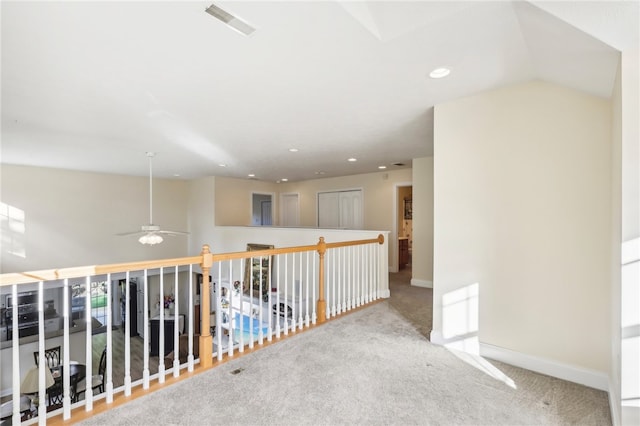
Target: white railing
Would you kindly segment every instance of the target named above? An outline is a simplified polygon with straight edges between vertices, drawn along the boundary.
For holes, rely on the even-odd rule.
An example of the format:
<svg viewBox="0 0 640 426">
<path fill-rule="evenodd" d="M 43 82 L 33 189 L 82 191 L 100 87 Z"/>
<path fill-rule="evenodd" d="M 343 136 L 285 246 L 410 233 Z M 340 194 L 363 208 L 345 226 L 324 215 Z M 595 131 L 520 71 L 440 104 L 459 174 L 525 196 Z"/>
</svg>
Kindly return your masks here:
<svg viewBox="0 0 640 426">
<path fill-rule="evenodd" d="M 207 245 L 200 256 L 154 261 L 0 275 L 0 286 L 2 303 L 10 296 L 13 305 L 9 307 L 12 336 L 9 342 L 2 342 L 2 397 L 13 397 L 2 409 L 9 407 L 13 424 L 46 423 L 46 418 L 61 415 L 64 420 L 72 418 L 72 409 L 80 407 L 92 412 L 94 403 L 104 398 L 109 404 L 121 393 L 128 397 L 137 386 L 147 390 L 153 380 L 163 384 L 168 374 L 178 377 L 183 369 L 193 371 L 196 364 L 207 367 L 227 356 L 301 330 L 376 300 L 388 290 L 386 243 L 381 235 L 375 239 L 326 244 L 323 238 L 315 245 L 221 254 L 209 254 Z M 45 359 L 45 350 L 60 345 L 62 376 L 54 378 Z M 103 331 L 105 336 L 106 366 L 103 372 L 99 360 L 94 358 L 95 331 Z M 61 307 L 62 330 L 47 330 L 46 325 L 51 309 L 49 297 L 54 306 Z M 25 315 L 34 315 L 37 309 L 37 335 L 20 337 Z M 26 378 L 33 369 L 33 352 L 38 352 L 37 389 L 25 389 Z M 104 300 L 105 324 L 96 323 L 93 305 L 96 292 Z M 48 396 L 58 385 L 50 386 L 52 380 L 63 385 L 62 404 L 48 406 Z M 121 282 L 122 308 L 126 314 L 120 330 L 116 329 L 120 287 L 112 286 L 113 282 Z M 131 310 L 133 301 L 141 302 L 141 327 L 131 322 Z M 37 294 L 37 303 L 17 309 L 21 295 Z M 92 388 L 92 375 L 103 373 L 103 392 Z M 163 304 L 167 295 L 174 295 L 174 311 L 167 316 Z M 84 390 L 75 382 L 82 373 L 74 364 L 84 364 Z M 165 359 L 167 338 L 173 342 L 173 359 Z M 194 320 L 198 299 L 201 312 L 199 325 Z M 186 357 L 181 359 L 181 340 L 187 344 Z M 115 365 L 123 368 L 122 377 L 113 374 Z M 149 353 L 158 353 L 157 369 Z M 137 329 L 141 337 L 131 337 Z M 117 350 L 124 358 L 113 356 Z M 96 347 L 96 353 L 102 353 L 102 347 Z M 26 393 L 30 402 L 24 405 Z M 200 336 L 195 332 L 200 324 Z"/>
</svg>

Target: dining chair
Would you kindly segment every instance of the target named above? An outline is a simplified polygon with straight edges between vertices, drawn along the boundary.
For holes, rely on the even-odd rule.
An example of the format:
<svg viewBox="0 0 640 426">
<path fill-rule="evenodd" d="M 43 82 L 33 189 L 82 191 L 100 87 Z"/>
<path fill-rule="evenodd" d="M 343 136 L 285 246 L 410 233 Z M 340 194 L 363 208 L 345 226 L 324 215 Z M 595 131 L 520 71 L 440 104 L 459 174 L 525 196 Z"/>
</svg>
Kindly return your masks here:
<svg viewBox="0 0 640 426">
<path fill-rule="evenodd" d="M 106 353 L 106 345 L 102 352 L 100 360 L 98 366 L 98 373 L 91 376 L 91 385 L 94 395 L 104 392 L 104 380 L 106 373 L 107 358 Z M 80 395 L 86 392 L 86 378 L 77 383 L 76 402 L 78 400 Z"/>
<path fill-rule="evenodd" d="M 59 369 L 59 375 L 54 384 L 54 385 L 47 389 L 48 403 L 47 411 L 50 411 L 59 408 L 63 406 L 64 390 L 63 383 L 64 371 L 62 365 Z M 78 390 L 77 392 L 78 379 L 77 375 L 72 374 L 70 377 L 70 397 L 71 403 L 78 402 Z"/>
<path fill-rule="evenodd" d="M 61 356 L 61 346 L 57 346 L 47 349 L 45 349 L 44 354 L 47 365 L 50 368 L 56 367 L 60 364 Z M 34 358 L 36 366 L 40 365 L 39 364 L 39 351 L 34 351 Z"/>
</svg>

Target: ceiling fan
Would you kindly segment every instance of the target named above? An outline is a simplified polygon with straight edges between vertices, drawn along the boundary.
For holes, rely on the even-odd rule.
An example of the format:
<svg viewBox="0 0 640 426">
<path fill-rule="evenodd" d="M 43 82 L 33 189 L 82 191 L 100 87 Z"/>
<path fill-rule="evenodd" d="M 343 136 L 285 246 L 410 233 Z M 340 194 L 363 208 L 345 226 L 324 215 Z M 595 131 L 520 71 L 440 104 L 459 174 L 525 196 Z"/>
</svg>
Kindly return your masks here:
<svg viewBox="0 0 640 426">
<path fill-rule="evenodd" d="M 152 160 L 155 155 L 154 151 L 145 153 L 149 159 L 149 225 L 142 225 L 140 231 L 129 232 L 125 233 L 117 234 L 119 236 L 128 236 L 141 235 L 138 240 L 141 244 L 152 245 L 158 244 L 163 242 L 163 238 L 162 235 L 168 235 L 172 236 L 179 235 L 188 235 L 188 232 L 161 230 L 158 225 L 153 224 L 153 205 Z"/>
</svg>

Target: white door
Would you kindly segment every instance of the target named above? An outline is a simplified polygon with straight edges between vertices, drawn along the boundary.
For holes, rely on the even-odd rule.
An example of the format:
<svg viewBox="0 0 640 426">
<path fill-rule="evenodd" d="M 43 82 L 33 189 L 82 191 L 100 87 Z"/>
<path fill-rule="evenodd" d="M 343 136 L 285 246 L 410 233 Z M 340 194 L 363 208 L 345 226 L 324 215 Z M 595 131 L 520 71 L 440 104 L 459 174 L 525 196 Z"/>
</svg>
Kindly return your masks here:
<svg viewBox="0 0 640 426">
<path fill-rule="evenodd" d="M 340 199 L 339 192 L 325 192 L 318 194 L 318 226 L 321 228 L 340 228 Z"/>
<path fill-rule="evenodd" d="M 326 228 L 357 229 L 362 229 L 363 225 L 362 190 L 344 191 L 324 192 L 318 194 L 318 226 Z"/>
<path fill-rule="evenodd" d="M 281 194 L 281 226 L 290 227 L 294 227 L 299 226 L 299 195 L 296 193 L 289 194 Z"/>
</svg>

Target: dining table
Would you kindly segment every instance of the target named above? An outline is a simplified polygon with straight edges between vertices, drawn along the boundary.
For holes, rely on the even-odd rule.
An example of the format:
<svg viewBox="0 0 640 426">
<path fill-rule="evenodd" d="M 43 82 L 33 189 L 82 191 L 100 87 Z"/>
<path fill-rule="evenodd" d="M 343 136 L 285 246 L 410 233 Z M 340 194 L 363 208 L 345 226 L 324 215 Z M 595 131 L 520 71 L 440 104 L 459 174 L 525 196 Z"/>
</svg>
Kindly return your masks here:
<svg viewBox="0 0 640 426">
<path fill-rule="evenodd" d="M 49 410 L 57 408 L 62 405 L 64 389 L 63 385 L 64 375 L 64 369 L 63 365 L 60 365 L 49 368 L 55 381 L 54 385 L 47 389 Z M 69 371 L 71 391 L 70 395 L 72 400 L 76 398 L 77 388 L 77 383 L 83 380 L 86 376 L 86 365 L 75 362 L 72 362 L 68 365 Z"/>
</svg>

